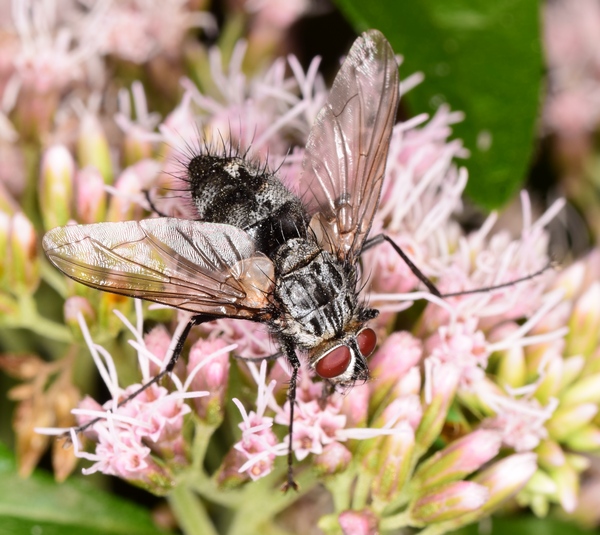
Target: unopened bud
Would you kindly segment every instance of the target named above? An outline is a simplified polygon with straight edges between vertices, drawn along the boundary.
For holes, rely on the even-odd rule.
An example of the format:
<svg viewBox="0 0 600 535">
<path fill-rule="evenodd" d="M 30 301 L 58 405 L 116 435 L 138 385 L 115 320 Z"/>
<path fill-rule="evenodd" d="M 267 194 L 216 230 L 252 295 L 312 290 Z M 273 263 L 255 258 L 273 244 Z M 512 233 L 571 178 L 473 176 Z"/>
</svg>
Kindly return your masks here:
<svg viewBox="0 0 600 535">
<path fill-rule="evenodd" d="M 377 518 L 374 513 L 367 509 L 361 511 L 347 510 L 339 514 L 338 521 L 344 535 L 377 535 L 379 532 Z"/>
<path fill-rule="evenodd" d="M 573 512 L 576 506 L 579 492 L 579 477 L 577 471 L 566 463 L 566 464 L 549 472 L 550 477 L 551 477 L 556 485 L 557 489 L 556 493 L 559 501 L 563 509 L 567 512 Z"/>
<path fill-rule="evenodd" d="M 23 213 L 19 212 L 13 216 L 10 222 L 10 226 L 8 247 L 6 280 L 11 291 L 18 293 L 33 293 L 39 284 L 39 259 L 37 253 L 37 243 L 36 234 L 33 226 L 27 217 Z"/>
<path fill-rule="evenodd" d="M 374 406 L 378 406 L 389 392 L 406 373 L 421 360 L 423 351 L 421 341 L 405 331 L 391 333 L 370 360 L 369 365 L 373 378 L 370 384 L 372 392 L 372 402 Z"/>
<path fill-rule="evenodd" d="M 416 472 L 412 482 L 416 488 L 424 489 L 459 480 L 470 474 L 495 457 L 499 452 L 502 441 L 500 433 L 493 430 L 480 429 L 473 432 L 452 443 L 442 450 L 437 452 L 420 466 Z"/>
<path fill-rule="evenodd" d="M 191 383 L 192 389 L 198 391 L 208 391 L 210 395 L 194 399 L 194 406 L 199 417 L 211 425 L 219 424 L 223 418 L 224 400 L 228 382 L 230 362 L 229 357 L 229 351 L 225 350 L 227 344 L 221 339 L 208 340 L 200 339 L 192 347 L 189 354 L 187 369 L 188 376 L 194 374 Z"/>
<path fill-rule="evenodd" d="M 78 296 L 71 296 L 65 300 L 63 311 L 66 324 L 70 327 L 73 334 L 77 339 L 82 339 L 81 330 L 79 323 L 79 314 L 82 314 L 85 320 L 86 324 L 90 325 L 95 323 L 96 319 L 96 315 L 94 310 L 89 302 L 86 298 Z"/>
<path fill-rule="evenodd" d="M 591 424 L 585 426 L 571 434 L 566 440 L 565 443 L 568 448 L 575 451 L 586 452 L 597 452 L 600 448 L 600 429 L 596 426 Z"/>
<path fill-rule="evenodd" d="M 569 388 L 561 397 L 561 406 L 567 406 L 590 402 L 596 404 L 600 403 L 600 372 L 580 379 Z"/>
<path fill-rule="evenodd" d="M 598 345 L 600 334 L 600 282 L 595 281 L 576 302 L 571 318 L 568 325 L 569 331 L 566 338 L 567 344 L 567 354 L 573 355 L 578 354 L 585 356 L 590 355 Z"/>
<path fill-rule="evenodd" d="M 590 422 L 598 412 L 598 406 L 593 403 L 584 403 L 579 405 L 568 407 L 564 407 L 560 406 L 553 414 L 546 424 L 546 428 L 553 439 L 559 441 L 566 440 L 571 434 L 580 429 Z"/>
<path fill-rule="evenodd" d="M 538 456 L 538 463 L 543 469 L 555 468 L 564 464 L 565 462 L 565 455 L 560 445 L 556 441 L 550 440 L 544 440 L 539 444 L 535 450 L 535 452 Z"/>
<path fill-rule="evenodd" d="M 106 207 L 106 195 L 103 178 L 99 171 L 94 167 L 86 167 L 78 172 L 76 177 L 77 187 L 77 196 L 76 209 L 79 222 L 88 224 L 102 221 L 105 217 Z"/>
<path fill-rule="evenodd" d="M 430 365 L 426 390 L 430 390 L 431 400 L 426 407 L 416 434 L 416 442 L 421 451 L 426 451 L 439 435 L 446 420 L 447 413 L 454 398 L 460 379 L 460 373 L 458 368 L 451 364 L 443 364 L 431 363 L 426 362 L 426 366 Z"/>
<path fill-rule="evenodd" d="M 71 207 L 73 196 L 73 186 L 75 171 L 75 165 L 72 155 L 64 145 L 54 145 L 46 150 L 42 160 L 40 177 L 39 200 L 44 226 L 48 230 L 60 226 L 65 226 L 71 217 Z"/>
<path fill-rule="evenodd" d="M 317 471 L 324 475 L 331 475 L 342 472 L 347 468 L 352 459 L 352 455 L 348 449 L 338 442 L 332 442 L 324 447 L 322 453 L 314 457 L 314 466 Z"/>
<path fill-rule="evenodd" d="M 95 114 L 87 112 L 82 118 L 80 122 L 80 129 L 77 141 L 77 157 L 80 168 L 84 168 L 90 166 L 96 169 L 100 174 L 105 184 L 112 184 L 113 180 L 113 170 L 110 152 L 110 147 L 104 130 L 98 118 Z"/>
<path fill-rule="evenodd" d="M 409 512 L 412 519 L 419 523 L 430 523 L 447 521 L 479 510 L 489 499 L 489 491 L 485 486 L 469 481 L 458 481 L 434 488 L 431 492 L 417 499 L 410 507 Z"/>
<path fill-rule="evenodd" d="M 414 432 L 411 426 L 405 422 L 394 429 L 398 432 L 384 437 L 379 448 L 379 461 L 376 474 L 371 485 L 373 498 L 389 504 L 403 489 L 413 463 L 412 457 L 414 449 Z"/>
<path fill-rule="evenodd" d="M 483 512 L 488 514 L 497 508 L 501 503 L 517 494 L 527 483 L 537 470 L 536 455 L 532 453 L 522 453 L 518 454 L 514 454 L 495 463 L 490 467 L 477 475 L 471 480 L 484 486 L 490 491 L 490 497 L 483 507 Z"/>
</svg>

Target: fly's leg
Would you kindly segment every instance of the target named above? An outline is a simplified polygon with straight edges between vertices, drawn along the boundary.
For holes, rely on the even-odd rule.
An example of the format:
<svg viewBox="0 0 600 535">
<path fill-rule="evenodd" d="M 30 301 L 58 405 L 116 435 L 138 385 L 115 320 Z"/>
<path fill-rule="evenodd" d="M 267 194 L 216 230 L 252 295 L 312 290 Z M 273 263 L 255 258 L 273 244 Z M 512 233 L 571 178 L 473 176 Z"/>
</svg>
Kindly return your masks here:
<svg viewBox="0 0 600 535">
<path fill-rule="evenodd" d="M 167 375 L 172 372 L 182 352 L 186 340 L 192 328 L 192 327 L 215 319 L 215 317 L 206 315 L 196 315 L 191 318 L 179 337 L 169 361 L 164 369 L 134 392 L 118 403 L 118 407 L 121 407 L 136 397 L 151 386 L 158 383 Z M 75 432 L 82 432 L 102 419 L 100 416 L 79 427 L 75 428 Z"/>
<path fill-rule="evenodd" d="M 148 190 L 144 190 L 144 195 L 150 207 L 151 211 L 157 214 L 162 217 L 173 217 L 166 214 L 164 213 L 157 208 L 150 196 L 150 194 Z"/>
<path fill-rule="evenodd" d="M 284 355 L 281 351 L 279 351 L 273 354 L 260 357 L 245 357 L 241 355 L 233 355 L 233 357 L 241 361 L 250 362 L 260 362 L 265 361 L 269 362 L 274 361 L 278 359 Z"/>
<path fill-rule="evenodd" d="M 295 352 L 294 347 L 291 343 L 284 341 L 282 345 L 289 363 L 293 367 L 288 390 L 288 399 L 290 404 L 289 437 L 287 461 L 288 466 L 286 482 L 282 485 L 282 489 L 285 493 L 291 488 L 297 491 L 299 486 L 294 479 L 293 468 L 293 452 L 292 448 L 293 440 L 293 431 L 294 413 L 296 398 L 296 389 L 299 369 L 301 364 Z"/>
<path fill-rule="evenodd" d="M 491 286 L 457 292 L 442 294 L 431 280 L 427 278 L 394 241 L 388 236 L 383 234 L 379 234 L 367 240 L 364 244 L 361 253 L 385 241 L 389 243 L 395 251 L 402 259 L 417 278 L 424 283 L 431 293 L 436 296 L 442 298 L 452 297 L 472 294 L 492 291 L 498 289 L 504 288 L 536 277 L 552 267 L 552 262 L 535 272 L 508 282 Z"/>
</svg>

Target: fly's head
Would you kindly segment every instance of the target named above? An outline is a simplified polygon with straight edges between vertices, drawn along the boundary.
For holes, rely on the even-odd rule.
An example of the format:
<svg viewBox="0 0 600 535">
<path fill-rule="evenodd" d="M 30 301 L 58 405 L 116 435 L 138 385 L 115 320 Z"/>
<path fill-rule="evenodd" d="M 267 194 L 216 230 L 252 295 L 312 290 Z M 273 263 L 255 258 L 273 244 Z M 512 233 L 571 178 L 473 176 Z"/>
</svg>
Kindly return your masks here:
<svg viewBox="0 0 600 535">
<path fill-rule="evenodd" d="M 309 351 L 309 361 L 314 371 L 322 378 L 334 385 L 345 386 L 351 386 L 358 381 L 364 382 L 369 379 L 369 371 L 366 359 L 373 353 L 377 344 L 377 337 L 375 331 L 366 325 L 367 321 L 377 316 L 378 312 L 372 309 L 362 309 L 356 319 L 347 328 L 341 336 L 337 336 L 322 343 Z"/>
</svg>

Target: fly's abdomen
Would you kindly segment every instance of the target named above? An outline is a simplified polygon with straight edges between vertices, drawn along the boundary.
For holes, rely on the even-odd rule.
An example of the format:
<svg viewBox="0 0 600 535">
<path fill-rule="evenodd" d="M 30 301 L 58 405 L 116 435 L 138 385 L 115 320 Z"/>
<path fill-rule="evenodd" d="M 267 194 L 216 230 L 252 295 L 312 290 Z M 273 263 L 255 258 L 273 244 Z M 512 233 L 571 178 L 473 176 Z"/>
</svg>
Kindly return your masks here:
<svg viewBox="0 0 600 535">
<path fill-rule="evenodd" d="M 308 217 L 299 199 L 286 188 L 277 177 L 239 158 L 210 155 L 198 155 L 191 159 L 187 167 L 191 193 L 198 219 L 204 221 L 229 224 L 245 230 L 254 240 L 258 250 L 270 256 L 284 243 L 290 239 L 306 237 Z"/>
</svg>

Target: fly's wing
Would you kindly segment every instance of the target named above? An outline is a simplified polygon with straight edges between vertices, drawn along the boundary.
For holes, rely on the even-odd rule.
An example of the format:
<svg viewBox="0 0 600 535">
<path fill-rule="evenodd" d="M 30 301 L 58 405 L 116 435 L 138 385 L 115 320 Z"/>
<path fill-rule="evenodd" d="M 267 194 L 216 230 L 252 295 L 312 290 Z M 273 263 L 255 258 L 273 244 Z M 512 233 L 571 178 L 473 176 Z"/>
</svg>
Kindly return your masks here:
<svg viewBox="0 0 600 535">
<path fill-rule="evenodd" d="M 43 247 L 50 261 L 64 273 L 78 282 L 102 290 L 157 302 L 200 314 L 236 317 L 252 317 L 265 312 L 269 304 L 268 297 L 273 285 L 274 269 L 271 260 L 260 252 L 256 252 L 252 240 L 244 231 L 229 225 L 200 222 L 170 218 L 157 218 L 148 220 L 60 227 L 50 231 L 44 236 Z"/>
<path fill-rule="evenodd" d="M 303 165 L 301 188 L 306 194 L 306 208 L 312 216 L 311 227 L 324 247 L 337 254 L 340 259 L 354 261 L 367 237 L 379 200 L 392 129 L 395 119 L 399 95 L 398 66 L 391 46 L 379 31 L 371 30 L 357 38 L 336 77 L 327 102 L 319 113 L 309 135 Z"/>
</svg>

